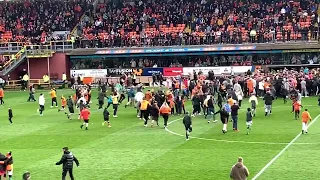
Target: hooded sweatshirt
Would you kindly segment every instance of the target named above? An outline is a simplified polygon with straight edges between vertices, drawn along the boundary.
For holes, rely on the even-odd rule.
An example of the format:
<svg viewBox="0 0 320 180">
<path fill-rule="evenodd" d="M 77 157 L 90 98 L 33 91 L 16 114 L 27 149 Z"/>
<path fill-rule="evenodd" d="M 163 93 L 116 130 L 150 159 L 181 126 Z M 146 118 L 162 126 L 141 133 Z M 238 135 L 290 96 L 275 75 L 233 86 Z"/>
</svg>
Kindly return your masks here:
<svg viewBox="0 0 320 180">
<path fill-rule="evenodd" d="M 240 162 L 236 163 L 232 168 L 230 174 L 230 178 L 233 180 L 247 180 L 248 175 L 249 177 L 249 172 L 246 166 L 245 166 Z"/>
</svg>

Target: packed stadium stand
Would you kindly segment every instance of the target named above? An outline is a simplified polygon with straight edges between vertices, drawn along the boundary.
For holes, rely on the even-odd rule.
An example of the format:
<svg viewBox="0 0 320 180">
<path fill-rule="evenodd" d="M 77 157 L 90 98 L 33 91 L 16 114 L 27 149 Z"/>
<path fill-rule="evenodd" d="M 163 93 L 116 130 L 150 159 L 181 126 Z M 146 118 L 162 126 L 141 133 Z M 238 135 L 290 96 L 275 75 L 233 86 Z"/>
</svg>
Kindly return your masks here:
<svg viewBox="0 0 320 180">
<path fill-rule="evenodd" d="M 293 1 L 279 0 L 270 1 L 266 0 L 231 0 L 203 0 L 199 1 L 187 0 L 176 1 L 172 0 L 164 0 L 152 1 L 144 0 L 120 1 L 100 0 L 96 3 L 86 0 L 65 1 L 55 0 L 46 1 L 42 0 L 26 1 L 16 1 L 0 2 L 0 35 L 2 41 L 27 41 L 31 43 L 37 43 L 44 42 L 51 32 L 59 30 L 72 30 L 75 26 L 77 30 L 76 47 L 108 47 L 133 46 L 190 45 L 228 43 L 260 43 L 280 41 L 297 41 L 301 40 L 308 41 L 316 38 L 318 34 L 317 11 L 317 4 L 311 0 L 297 0 Z M 84 15 L 80 24 L 80 17 Z M 93 4 L 97 5 L 93 8 Z"/>
<path fill-rule="evenodd" d="M 88 9 L 90 9 L 90 4 L 85 0 L 64 1 L 56 0 L 18 0 L 16 1 L 4 1 L 0 2 L 0 36 L 2 41 L 7 42 L 16 42 L 18 41 L 32 43 L 43 43 L 50 34 L 54 31 L 70 31 L 76 26 L 84 12 Z"/>
<path fill-rule="evenodd" d="M 225 0 L 220 1 L 204 0 L 199 1 L 185 0 L 178 1 L 170 0 L 163 0 L 153 1 L 139 0 L 116 4 L 112 2 L 106 3 L 99 3 L 95 13 L 80 25 L 79 30 L 82 29 L 82 39 L 97 41 L 90 46 L 135 46 L 188 45 L 210 44 L 221 43 L 242 43 L 246 42 L 259 43 L 282 41 L 310 40 L 316 38 L 318 29 L 317 18 L 317 4 L 311 0 L 288 1 L 278 0 L 273 1 L 265 0 L 259 0 L 253 1 L 245 0 L 241 1 L 235 0 L 231 1 Z"/>
</svg>

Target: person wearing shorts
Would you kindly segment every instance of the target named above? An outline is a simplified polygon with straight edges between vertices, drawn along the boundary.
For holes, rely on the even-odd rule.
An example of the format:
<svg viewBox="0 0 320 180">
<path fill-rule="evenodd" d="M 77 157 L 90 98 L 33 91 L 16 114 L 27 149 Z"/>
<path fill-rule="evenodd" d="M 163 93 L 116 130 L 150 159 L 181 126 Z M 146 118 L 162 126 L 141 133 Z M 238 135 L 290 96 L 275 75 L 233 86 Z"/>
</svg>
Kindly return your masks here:
<svg viewBox="0 0 320 180">
<path fill-rule="evenodd" d="M 85 107 L 84 108 L 81 112 L 80 116 L 81 116 L 84 122 L 83 123 L 80 127 L 82 130 L 83 126 L 86 126 L 85 130 L 88 130 L 88 127 L 90 115 L 91 114 L 89 110 Z"/>
</svg>

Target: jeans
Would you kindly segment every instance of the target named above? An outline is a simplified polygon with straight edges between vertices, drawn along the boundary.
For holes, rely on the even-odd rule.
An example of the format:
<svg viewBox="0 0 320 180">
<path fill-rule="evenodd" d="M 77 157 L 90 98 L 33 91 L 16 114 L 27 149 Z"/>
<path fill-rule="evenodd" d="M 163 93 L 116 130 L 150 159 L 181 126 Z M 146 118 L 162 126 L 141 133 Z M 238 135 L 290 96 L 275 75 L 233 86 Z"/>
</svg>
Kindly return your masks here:
<svg viewBox="0 0 320 180">
<path fill-rule="evenodd" d="M 237 129 L 235 130 L 239 129 L 237 128 L 238 122 L 238 116 L 232 116 L 233 124 L 233 129 Z"/>
<path fill-rule="evenodd" d="M 212 114 L 212 119 L 215 120 L 215 114 L 214 116 L 215 110 L 214 108 L 207 108 L 207 116 L 211 116 Z"/>
</svg>

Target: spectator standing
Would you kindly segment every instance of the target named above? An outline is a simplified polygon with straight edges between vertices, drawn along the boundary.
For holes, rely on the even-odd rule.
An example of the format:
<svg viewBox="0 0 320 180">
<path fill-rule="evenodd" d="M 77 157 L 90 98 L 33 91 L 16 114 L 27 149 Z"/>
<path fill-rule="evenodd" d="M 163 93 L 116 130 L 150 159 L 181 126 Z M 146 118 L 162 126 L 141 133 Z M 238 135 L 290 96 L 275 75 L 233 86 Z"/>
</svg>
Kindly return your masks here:
<svg viewBox="0 0 320 180">
<path fill-rule="evenodd" d="M 235 165 L 232 166 L 230 174 L 230 178 L 233 180 L 247 180 L 247 178 L 249 175 L 249 171 L 245 165 L 243 163 L 243 159 L 244 158 L 240 157 L 239 156 L 238 161 Z"/>
<path fill-rule="evenodd" d="M 69 172 L 70 179 L 73 180 L 74 180 L 73 171 L 73 160 L 76 164 L 78 168 L 79 164 L 79 162 L 77 158 L 68 150 L 68 147 L 64 147 L 63 150 L 63 154 L 60 161 L 56 163 L 56 165 L 60 165 L 63 164 L 62 180 L 66 180 L 65 179 L 67 172 Z"/>
</svg>

